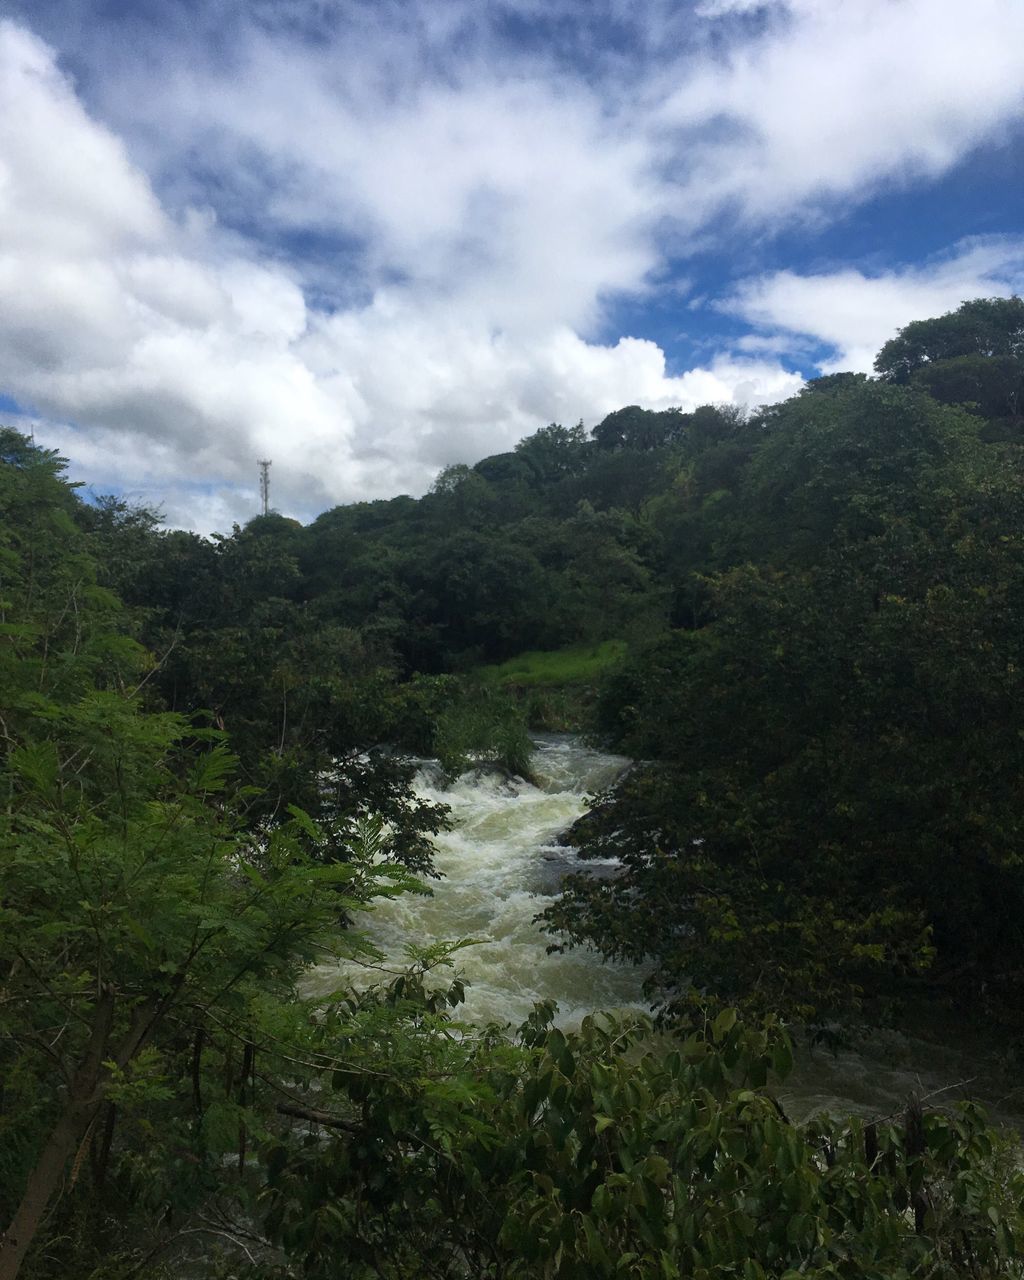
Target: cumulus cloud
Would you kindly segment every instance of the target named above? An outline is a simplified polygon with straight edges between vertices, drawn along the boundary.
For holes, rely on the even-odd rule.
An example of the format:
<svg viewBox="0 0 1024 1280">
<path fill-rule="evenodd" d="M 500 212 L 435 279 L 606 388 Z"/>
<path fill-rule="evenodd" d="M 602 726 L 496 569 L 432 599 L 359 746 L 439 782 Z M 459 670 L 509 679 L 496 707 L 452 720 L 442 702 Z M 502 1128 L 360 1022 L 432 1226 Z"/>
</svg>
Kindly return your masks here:
<svg viewBox="0 0 1024 1280">
<path fill-rule="evenodd" d="M 68 436 L 81 459 L 89 455 L 82 428 L 93 428 L 104 442 L 102 474 L 115 476 L 127 464 L 136 475 L 239 477 L 254 449 L 271 448 L 291 420 L 315 439 L 328 436 L 343 450 L 352 429 L 343 405 L 321 388 L 295 350 L 307 327 L 305 298 L 286 272 L 223 253 L 200 218 L 173 223 L 116 138 L 86 115 L 43 43 L 8 22 L 0 26 L 0 153 L 4 161 L 0 193 L 0 378 L 5 391 L 51 420 L 68 420 L 80 429 Z"/>
<path fill-rule="evenodd" d="M 307 515 L 335 501 L 424 489 L 440 465 L 502 449 L 554 417 L 596 419 L 626 401 L 691 406 L 703 400 L 765 399 L 790 389 L 793 377 L 761 363 L 724 363 L 672 378 L 658 346 L 630 338 L 609 346 L 586 342 L 573 330 L 602 289 L 637 284 L 650 262 L 635 245 L 616 258 L 599 214 L 584 208 L 576 219 L 576 258 L 558 237 L 534 245 L 528 232 L 532 221 L 569 215 L 570 197 L 555 183 L 558 143 L 539 162 L 541 212 L 493 211 L 511 223 L 478 263 L 449 246 L 398 288 L 378 287 L 367 304 L 334 311 L 309 307 L 291 269 L 257 262 L 194 210 L 176 220 L 163 211 L 147 180 L 109 130 L 90 117 L 55 67 L 52 51 L 20 27 L 0 25 L 0 79 L 7 93 L 0 142 L 4 159 L 0 280 L 0 377 L 6 390 L 41 414 L 39 429 L 98 483 L 161 501 L 168 517 L 205 528 L 252 513 L 254 459 L 272 455 L 276 502 Z M 525 172 L 527 131 L 501 160 L 452 158 L 453 174 L 433 192 L 441 211 L 415 209 L 415 182 L 374 202 L 390 261 L 402 261 L 402 244 L 419 244 L 429 228 L 468 216 L 470 173 L 505 183 L 511 207 L 534 199 Z M 577 195 L 610 199 L 618 156 L 597 154 Z M 44 157 L 50 135 L 60 138 L 62 151 L 86 162 L 69 168 L 70 191 L 52 177 Z M 478 120 L 466 127 L 466 147 L 482 147 L 484 133 Z M 639 194 L 627 198 L 626 223 L 639 214 Z M 544 303 L 540 282 L 558 291 L 560 301 Z M 457 113 L 449 108 L 445 129 L 455 129 Z"/>
<path fill-rule="evenodd" d="M 222 66 L 200 62 L 178 67 L 149 107 L 151 132 L 164 150 L 153 161 L 180 185 L 189 154 L 201 149 L 205 169 L 184 192 L 192 199 L 210 195 L 205 168 L 216 166 L 222 215 L 242 221 L 258 207 L 258 236 L 275 239 L 284 234 L 343 238 L 351 252 L 316 262 L 317 275 L 343 291 L 354 270 L 369 293 L 398 279 L 409 289 L 456 301 L 462 313 L 507 330 L 555 321 L 585 327 L 595 322 L 602 294 L 639 288 L 658 260 L 653 231 L 665 210 L 648 143 L 625 119 L 609 115 L 600 96 L 572 77 L 559 81 L 543 66 L 495 76 L 495 67 L 468 61 L 455 84 L 446 77 L 423 79 L 422 66 L 389 44 L 335 43 L 318 50 L 250 28 L 241 37 L 236 74 L 225 78 Z M 133 127 L 138 129 L 140 109 L 132 105 Z"/>
<path fill-rule="evenodd" d="M 168 518 L 208 530 L 255 511 L 255 459 L 273 457 L 274 505 L 304 518 L 335 502 L 423 490 L 441 465 L 501 450 L 550 420 L 593 422 L 624 403 L 688 407 L 711 400 L 753 404 L 790 394 L 800 383 L 782 358 L 803 340 L 828 343 L 839 362 L 860 361 L 905 320 L 947 308 L 946 298 L 1010 287 L 1005 246 L 980 241 L 932 267 L 870 278 L 853 270 L 815 278 L 784 272 L 744 283 L 729 305 L 759 330 L 691 371 L 672 374 L 658 345 L 614 330 L 614 300 L 651 294 L 667 266 L 715 243 L 734 214 L 752 229 L 827 216 L 837 200 L 861 199 L 882 183 L 941 173 L 1020 114 L 1024 10 L 1011 0 L 980 0 L 969 24 L 952 0 L 865 0 L 854 6 L 815 0 L 705 0 L 691 11 L 668 0 L 601 0 L 594 11 L 624 39 L 603 47 L 572 5 L 515 0 L 489 7 L 458 0 L 324 6 L 308 0 L 220 0 L 168 9 L 154 39 L 141 16 L 125 13 L 133 38 L 114 45 L 87 0 L 58 0 L 43 8 L 12 0 L 31 24 L 73 44 L 82 82 L 70 81 L 53 46 L 16 21 L 0 22 L 0 390 L 38 414 L 40 436 L 65 449 L 93 482 L 163 500 Z M 515 23 L 544 37 L 507 39 Z"/>
<path fill-rule="evenodd" d="M 689 162 L 680 191 L 690 199 L 691 216 L 700 221 L 713 209 L 731 205 L 749 223 L 820 212 L 844 196 L 864 200 L 886 182 L 899 184 L 943 174 L 974 147 L 1020 116 L 1024 100 L 1024 82 L 1017 53 L 1024 39 L 1024 6 L 1001 0 L 976 0 L 968 22 L 959 0 L 858 0 L 858 4 L 837 4 L 832 0 L 793 0 L 756 36 L 691 70 L 656 109 L 661 124 L 678 128 L 689 143 Z"/>
<path fill-rule="evenodd" d="M 667 235 L 732 234 L 731 214 L 757 226 L 834 215 L 840 200 L 865 200 L 881 188 L 939 176 L 1022 115 L 1024 88 L 1017 51 L 1024 42 L 1024 7 L 1015 0 L 977 0 L 969 22 L 958 0 L 766 0 L 705 0 L 692 9 L 658 0 L 595 3 L 582 23 L 578 6 L 520 0 L 486 7 L 447 0 L 323 9 L 311 3 L 290 5 L 291 23 L 246 20 L 229 0 L 215 8 L 231 35 L 230 55 L 212 38 L 133 62 L 122 57 L 98 88 L 105 114 L 131 136 L 164 186 L 209 198 L 234 219 L 256 200 L 264 227 L 334 232 L 360 240 L 358 267 L 373 287 L 384 271 L 434 283 L 495 268 L 490 304 L 500 296 L 500 263 L 516 262 L 519 297 L 538 296 L 568 323 L 586 325 L 602 292 L 641 287 Z M 538 37 L 518 43 L 502 37 L 511 12 Z M 617 57 L 603 56 L 598 34 L 588 46 L 582 33 L 593 30 L 626 45 Z M 345 14 L 316 28 L 315 42 L 299 12 Z M 729 24 L 724 38 L 715 19 L 759 15 L 760 21 Z"/>
<path fill-rule="evenodd" d="M 985 296 L 1007 296 L 1024 291 L 1024 238 L 996 237 L 965 241 L 951 253 L 919 265 L 869 275 L 851 268 L 804 276 L 787 270 L 743 282 L 723 307 L 763 331 L 743 345 L 756 350 L 791 348 L 808 339 L 831 350 L 820 363 L 823 371 L 849 370 L 869 372 L 879 348 L 901 327 L 916 319 L 944 314 L 968 299 Z"/>
</svg>

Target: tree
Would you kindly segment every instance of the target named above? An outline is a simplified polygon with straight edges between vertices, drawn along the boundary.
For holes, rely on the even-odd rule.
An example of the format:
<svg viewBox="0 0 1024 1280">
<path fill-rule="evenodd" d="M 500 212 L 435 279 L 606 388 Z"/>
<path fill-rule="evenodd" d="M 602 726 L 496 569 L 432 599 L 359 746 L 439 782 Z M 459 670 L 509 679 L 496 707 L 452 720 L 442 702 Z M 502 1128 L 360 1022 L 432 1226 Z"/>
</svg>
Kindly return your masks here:
<svg viewBox="0 0 1024 1280">
<path fill-rule="evenodd" d="M 613 450 L 623 448 L 641 452 L 662 447 L 677 439 L 687 418 L 677 409 L 658 411 L 646 410 L 634 405 L 612 412 L 593 429 L 592 435 L 600 450 Z"/>
<path fill-rule="evenodd" d="M 450 532 L 456 527 L 479 528 L 488 521 L 495 505 L 495 497 L 490 483 L 483 474 L 464 464 L 453 464 L 443 469 L 436 479 L 429 496 L 429 506 L 433 519 Z"/>
<path fill-rule="evenodd" d="M 199 760 L 183 784 L 169 766 L 185 728 L 177 717 L 142 715 L 113 695 L 92 695 L 64 712 L 59 740 L 26 741 L 12 752 L 7 782 L 14 801 L 0 844 L 4 884 L 0 954 L 4 1001 L 5 1138 L 16 1162 L 3 1181 L 15 1199 L 2 1205 L 8 1224 L 0 1251 L 0 1277 L 15 1277 L 72 1158 L 84 1155 L 98 1122 L 112 1129 L 116 1112 L 160 1102 L 170 1087 L 184 1110 L 187 1085 L 175 1084 L 176 1045 L 183 1039 L 197 1045 L 206 1032 L 228 1019 L 258 1042 L 260 992 L 286 993 L 324 945 L 338 946 L 337 915 L 358 905 L 376 872 L 347 863 L 326 867 L 303 854 L 303 825 L 275 829 L 261 851 L 213 801 L 228 779 L 228 757 L 215 750 Z"/>
<path fill-rule="evenodd" d="M 564 479 L 579 475 L 586 469 L 593 447 L 587 440 L 584 427 L 581 421 L 571 428 L 552 423 L 516 444 L 515 454 L 527 468 L 535 487 L 549 487 Z"/>
<path fill-rule="evenodd" d="M 392 861 L 361 862 L 354 855 L 328 863 L 316 855 L 326 837 L 300 812 L 271 831 L 243 826 L 245 790 L 234 804 L 227 799 L 233 763 L 218 736 L 197 729 L 179 714 L 143 711 L 139 700 L 149 658 L 125 633 L 117 599 L 96 585 L 97 569 L 86 537 L 71 518 L 76 504 L 56 456 L 6 439 L 0 486 L 7 523 L 3 527 L 4 600 L 0 644 L 3 810 L 0 821 L 0 1073 L 3 1080 L 0 1278 L 14 1280 L 70 1164 L 72 1185 L 91 1144 L 98 1150 L 92 1178 L 102 1184 L 117 1115 L 183 1092 L 174 1082 L 182 1040 L 201 1058 L 203 1038 L 228 1021 L 254 1038 L 266 996 L 292 997 L 296 979 L 315 957 L 349 946 L 338 930 L 338 919 L 377 892 L 393 893 L 411 882 Z"/>
<path fill-rule="evenodd" d="M 1013 422 L 1019 421 L 1024 387 L 1024 358 L 1012 356 L 965 355 L 949 359 L 925 363 L 911 375 L 911 384 L 923 389 L 939 403 L 963 405 L 987 420 L 1008 419 Z"/>
<path fill-rule="evenodd" d="M 965 302 L 955 311 L 933 319 L 912 322 L 899 331 L 896 337 L 884 344 L 875 361 L 875 370 L 887 381 L 903 385 L 926 363 L 975 356 L 989 358 L 1010 357 L 1019 361 L 1024 357 L 1024 300 L 1016 296 L 1009 298 L 977 299 Z"/>
<path fill-rule="evenodd" d="M 623 874 L 606 882 L 578 879 L 546 916 L 573 941 L 590 940 L 610 954 L 655 961 L 652 987 L 672 1006 L 725 1000 L 826 1020 L 857 1008 L 865 991 L 881 993 L 928 964 L 1010 1011 L 1024 954 L 1024 894 L 1016 803 L 1024 774 L 1018 683 L 1024 660 L 1015 614 L 1024 604 L 1020 584 L 1024 578 L 1024 477 L 978 440 L 976 420 L 907 389 L 869 384 L 832 396 L 802 396 L 771 412 L 723 534 L 751 560 L 709 578 L 704 626 L 656 640 L 616 677 L 603 708 L 620 750 L 653 762 L 630 775 L 580 823 L 573 838 L 585 856 L 619 857 Z"/>
</svg>

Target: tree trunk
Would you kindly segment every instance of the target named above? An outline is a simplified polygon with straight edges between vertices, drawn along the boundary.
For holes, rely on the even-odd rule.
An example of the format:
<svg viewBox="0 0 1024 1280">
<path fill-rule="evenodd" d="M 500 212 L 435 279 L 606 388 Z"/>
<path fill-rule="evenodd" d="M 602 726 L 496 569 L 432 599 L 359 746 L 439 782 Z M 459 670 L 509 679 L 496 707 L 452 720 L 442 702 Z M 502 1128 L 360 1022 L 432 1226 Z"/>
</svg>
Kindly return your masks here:
<svg viewBox="0 0 1024 1280">
<path fill-rule="evenodd" d="M 59 1187 L 68 1161 L 77 1149 L 101 1104 L 97 1102 L 69 1103 L 52 1131 L 29 1177 L 21 1203 L 6 1233 L 0 1239 L 0 1280 L 14 1280 L 18 1273 L 52 1197 Z"/>
<path fill-rule="evenodd" d="M 50 1134 L 29 1176 L 21 1202 L 10 1225 L 0 1238 L 0 1280 L 15 1280 L 48 1206 L 59 1186 L 67 1163 L 82 1141 L 103 1100 L 104 1061 L 106 1057 L 114 1010 L 114 993 L 107 987 L 102 991 L 95 1007 L 89 1043 L 74 1077 L 65 1108 Z"/>
<path fill-rule="evenodd" d="M 66 1163 L 84 1139 L 87 1130 L 104 1102 L 109 1082 L 109 1070 L 103 1064 L 111 1059 L 121 1071 L 136 1057 L 165 1015 L 180 991 L 187 972 L 187 965 L 176 974 L 170 988 L 160 1000 L 145 1001 L 134 1008 L 128 1031 L 115 1050 L 109 1044 L 114 1019 L 115 989 L 109 986 L 103 986 L 95 1007 L 89 1043 L 74 1077 L 65 1108 L 50 1135 L 29 1177 L 21 1203 L 7 1230 L 0 1234 L 0 1280 L 15 1280 L 52 1196 L 59 1187 Z"/>
</svg>

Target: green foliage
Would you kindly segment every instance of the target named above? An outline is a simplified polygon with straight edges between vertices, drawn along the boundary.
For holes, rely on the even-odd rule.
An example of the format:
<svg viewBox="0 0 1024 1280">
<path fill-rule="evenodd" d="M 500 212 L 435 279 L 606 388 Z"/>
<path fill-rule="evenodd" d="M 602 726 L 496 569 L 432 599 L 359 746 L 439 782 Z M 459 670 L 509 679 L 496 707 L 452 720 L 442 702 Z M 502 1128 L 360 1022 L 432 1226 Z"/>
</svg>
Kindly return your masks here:
<svg viewBox="0 0 1024 1280">
<path fill-rule="evenodd" d="M 217 1175 L 224 1125 L 201 1124 L 202 1097 L 218 1091 L 201 1074 L 202 1047 L 224 1054 L 224 1035 L 251 1045 L 262 1041 L 267 992 L 279 1003 L 294 998 L 296 981 L 314 959 L 353 950 L 359 939 L 338 930 L 338 918 L 414 884 L 378 841 L 368 850 L 355 834 L 340 861 L 311 856 L 328 838 L 301 810 L 269 829 L 252 828 L 244 811 L 252 791 L 233 788 L 235 762 L 218 734 L 197 730 L 177 713 L 146 711 L 140 703 L 147 655 L 119 629 L 125 624 L 115 599 L 96 585 L 96 569 L 55 456 L 8 445 L 0 475 L 4 505 L 4 626 L 0 639 L 3 810 L 0 814 L 0 1167 L 0 1218 L 11 1227 L 0 1248 L 0 1275 L 15 1276 L 49 1209 L 50 1244 L 36 1264 L 36 1275 L 67 1275 L 71 1258 L 109 1247 L 110 1212 L 150 1214 L 163 1196 L 181 1213 L 205 1199 Z M 235 1087 L 229 1070 L 219 1115 L 250 1113 L 256 1080 Z M 107 1206 L 83 1238 L 61 1234 L 91 1194 Z M 52 1211 L 53 1194 L 69 1180 L 76 1192 Z"/>
<path fill-rule="evenodd" d="M 438 719 L 434 740 L 434 751 L 446 773 L 452 777 L 477 765 L 493 763 L 510 774 L 529 778 L 533 747 L 528 734 L 522 708 L 512 696 L 500 689 L 470 684 L 464 687 L 461 698 L 447 706 Z"/>
<path fill-rule="evenodd" d="M 264 1228 L 310 1280 L 336 1276 L 339 1257 L 354 1280 L 366 1277 L 576 1278 L 757 1276 L 912 1277 L 1019 1275 L 1021 1175 L 997 1149 L 979 1111 L 967 1106 L 925 1115 L 912 1103 L 906 1116 L 865 1127 L 823 1119 L 804 1126 L 792 1125 L 765 1087 L 768 1076 L 784 1077 L 791 1059 L 789 1043 L 777 1025 L 745 1026 L 731 1009 L 687 1036 L 657 1038 L 648 1024 L 587 1017 L 577 1033 L 552 1028 L 549 1009 L 539 1008 L 511 1043 L 491 1030 L 448 1038 L 441 1006 L 407 983 L 377 1006 L 349 1005 L 325 1026 L 326 1044 L 347 1042 L 358 1019 L 361 1041 L 388 1028 L 369 1075 L 347 1067 L 294 1112 L 301 1123 L 268 1149 Z"/>
<path fill-rule="evenodd" d="M 184 1046 L 231 1023 L 258 1039 L 264 991 L 285 999 L 310 961 L 352 946 L 336 922 L 377 894 L 406 888 L 409 880 L 388 861 L 361 861 L 350 844 L 344 861 L 328 867 L 304 855 L 305 837 L 322 838 L 302 813 L 257 844 L 220 802 L 232 765 L 219 746 L 199 761 L 186 780 L 177 774 L 177 751 L 187 727 L 176 715 L 145 715 L 119 694 L 93 692 L 45 723 L 46 740 L 27 740 L 10 751 L 6 780 L 11 801 L 0 831 L 0 866 L 5 891 L 0 916 L 2 1074 L 6 1081 L 2 1121 L 4 1149 L 18 1153 L 16 1169 L 7 1168 L 0 1214 L 8 1219 L 33 1162 L 37 1171 L 59 1139 L 53 1172 L 57 1175 L 105 1115 L 144 1116 L 149 1125 L 166 1109 L 172 1146 L 183 1143 L 196 1154 L 191 1179 L 178 1174 L 177 1198 L 199 1194 L 217 1151 L 205 1127 L 191 1139 L 178 1123 L 190 1115 L 189 1084 L 180 1064 Z"/>
<path fill-rule="evenodd" d="M 620 857 L 624 873 L 608 882 L 578 879 L 546 916 L 570 941 L 593 940 L 610 954 L 655 960 L 654 986 L 670 1005 L 726 1000 L 828 1021 L 928 966 L 1009 1009 L 1024 955 L 1017 796 L 1024 773 L 1018 683 L 1024 664 L 1019 627 L 1024 481 L 1017 456 L 999 457 L 979 441 L 974 420 L 913 392 L 877 384 L 856 384 L 829 395 L 807 395 L 765 413 L 763 440 L 754 449 L 723 531 L 739 552 L 757 560 L 704 580 L 706 626 L 657 638 L 609 680 L 601 706 L 602 723 L 627 753 L 657 760 L 628 777 L 580 823 L 573 838 L 586 856 Z"/>
<path fill-rule="evenodd" d="M 624 449 L 643 451 L 660 447 L 679 437 L 685 418 L 678 410 L 655 412 L 633 405 L 616 411 L 608 415 L 593 431 L 594 439 L 600 449 L 608 451 Z"/>
<path fill-rule="evenodd" d="M 788 1121 L 767 1086 L 787 1073 L 793 1052 L 777 1015 L 823 1024 L 871 1012 L 904 982 L 949 982 L 1007 1021 L 1019 1005 L 1024 964 L 1024 891 L 1020 839 L 1024 481 L 1019 450 L 1023 303 L 999 298 L 905 328 L 878 356 L 879 381 L 837 373 L 755 416 L 707 405 L 691 413 L 624 408 L 587 433 L 551 424 L 506 454 L 442 472 L 431 495 L 336 508 L 306 528 L 272 515 L 210 541 L 160 529 L 155 514 L 109 498 L 87 508 L 62 476 L 62 460 L 10 431 L 0 434 L 0 1218 L 0 1278 L 209 1276 L 498 1277 L 989 1277 L 1022 1275 L 1019 1156 L 969 1105 L 858 1123 Z M 613 879 L 576 878 L 546 914 L 560 941 L 646 961 L 673 1030 L 594 1017 L 564 1032 L 542 1006 L 517 1033 L 459 1024 L 458 944 L 432 944 L 385 988 L 315 1000 L 303 996 L 309 966 L 335 956 L 378 958 L 358 925 L 374 898 L 418 891 L 444 811 L 415 797 L 407 752 L 437 753 L 451 773 L 480 762 L 528 775 L 527 705 L 511 689 L 584 688 L 601 675 L 601 726 L 638 764 L 575 828 L 582 855 L 619 858 Z"/>
<path fill-rule="evenodd" d="M 557 686 L 593 682 L 621 659 L 625 651 L 625 645 L 623 641 L 609 640 L 599 644 L 552 651 L 527 651 L 500 664 L 476 668 L 473 673 L 474 677 L 485 682 L 524 688 L 540 686 Z"/>
<path fill-rule="evenodd" d="M 886 381 L 917 386 L 942 403 L 963 405 L 987 421 L 986 438 L 1020 440 L 1024 405 L 1024 302 L 1019 297 L 978 299 L 966 302 L 954 313 L 908 325 L 880 351 L 875 367 Z"/>
<path fill-rule="evenodd" d="M 541 429 L 518 443 L 515 451 L 519 458 L 527 464 L 536 483 L 540 484 L 568 476 L 581 474 L 585 467 L 588 453 L 593 450 L 581 421 L 569 429 L 553 423 Z"/>
<path fill-rule="evenodd" d="M 520 701 L 528 725 L 536 730 L 559 732 L 589 732 L 593 727 L 595 702 L 601 679 L 620 662 L 627 649 L 623 640 L 608 640 L 600 643 L 550 651 L 532 650 L 514 657 L 501 664 L 479 667 L 472 672 L 472 677 L 484 685 L 506 689 Z"/>
<path fill-rule="evenodd" d="M 916 321 L 904 327 L 895 338 L 884 344 L 875 361 L 875 370 L 889 382 L 905 383 L 914 372 L 929 362 L 939 362 L 973 356 L 1023 358 L 1024 354 L 1024 301 L 1017 296 L 1009 298 L 977 299 L 965 302 L 955 311 L 933 319 Z"/>
<path fill-rule="evenodd" d="M 328 860 L 344 859 L 347 850 L 360 836 L 365 822 L 371 818 L 384 824 L 379 856 L 399 865 L 418 875 L 434 876 L 432 837 L 449 826 L 446 806 L 423 799 L 413 789 L 415 765 L 407 759 L 390 752 L 372 750 L 368 752 L 351 752 L 335 759 L 319 778 L 321 790 L 321 830 L 326 834 L 316 846 L 319 856 Z"/>
<path fill-rule="evenodd" d="M 911 375 L 911 382 L 941 403 L 965 405 L 984 418 L 991 420 L 1013 418 L 1019 414 L 1024 371 L 1024 361 L 1021 357 L 965 355 L 958 357 L 924 364 Z"/>
</svg>

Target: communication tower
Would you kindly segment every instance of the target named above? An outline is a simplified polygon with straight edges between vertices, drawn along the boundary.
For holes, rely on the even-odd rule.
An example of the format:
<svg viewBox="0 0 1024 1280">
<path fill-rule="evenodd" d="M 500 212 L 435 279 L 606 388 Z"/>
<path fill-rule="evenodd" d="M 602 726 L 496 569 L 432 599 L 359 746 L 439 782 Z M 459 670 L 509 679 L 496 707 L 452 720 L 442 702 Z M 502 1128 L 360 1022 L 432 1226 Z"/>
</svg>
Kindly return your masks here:
<svg viewBox="0 0 1024 1280">
<path fill-rule="evenodd" d="M 262 513 L 265 517 L 270 512 L 269 497 L 269 489 L 270 485 L 269 476 L 269 471 L 271 464 L 271 460 L 259 460 L 258 464 L 260 472 L 260 492 L 262 504 Z"/>
</svg>

